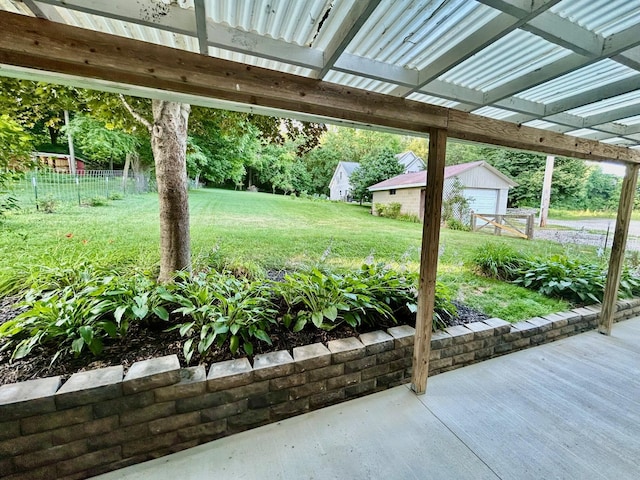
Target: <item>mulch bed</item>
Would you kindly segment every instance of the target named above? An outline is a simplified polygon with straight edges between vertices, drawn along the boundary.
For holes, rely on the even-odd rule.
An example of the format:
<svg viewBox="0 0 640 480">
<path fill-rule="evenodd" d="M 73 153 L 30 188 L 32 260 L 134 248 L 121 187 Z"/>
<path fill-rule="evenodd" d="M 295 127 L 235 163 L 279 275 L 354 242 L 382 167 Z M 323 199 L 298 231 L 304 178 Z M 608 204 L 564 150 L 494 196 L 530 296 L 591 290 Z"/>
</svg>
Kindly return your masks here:
<svg viewBox="0 0 640 480">
<path fill-rule="evenodd" d="M 11 350 L 0 352 L 0 385 L 59 375 L 64 379 L 77 372 L 116 365 L 123 365 L 126 371 L 132 364 L 138 361 L 166 355 L 177 354 L 183 367 L 187 364 L 182 351 L 183 340 L 177 331 L 167 332 L 165 323 L 145 328 L 132 324 L 125 339 L 117 341 L 106 341 L 103 353 L 98 358 L 86 353 L 78 357 L 71 356 L 60 357 L 51 365 L 51 360 L 56 352 L 56 348 L 49 346 L 40 346 L 27 358 L 10 362 Z M 313 329 L 306 329 L 297 333 L 277 327 L 271 334 L 272 346 L 256 341 L 254 354 L 283 350 L 291 352 L 294 347 L 320 342 L 326 345 L 329 340 L 356 336 L 369 330 L 362 328 L 356 330 L 344 324 L 329 332 Z M 489 317 L 455 301 L 458 311 L 458 317 L 446 319 L 450 326 L 479 321 Z M 228 348 L 214 348 L 204 358 L 194 354 L 190 365 L 203 364 L 207 366 L 213 363 L 233 358 Z M 21 311 L 14 307 L 15 299 L 9 298 L 0 298 L 0 324 L 15 317 Z M 415 325 L 415 318 L 405 318 L 400 323 Z M 394 326 L 390 324 L 379 328 Z"/>
</svg>

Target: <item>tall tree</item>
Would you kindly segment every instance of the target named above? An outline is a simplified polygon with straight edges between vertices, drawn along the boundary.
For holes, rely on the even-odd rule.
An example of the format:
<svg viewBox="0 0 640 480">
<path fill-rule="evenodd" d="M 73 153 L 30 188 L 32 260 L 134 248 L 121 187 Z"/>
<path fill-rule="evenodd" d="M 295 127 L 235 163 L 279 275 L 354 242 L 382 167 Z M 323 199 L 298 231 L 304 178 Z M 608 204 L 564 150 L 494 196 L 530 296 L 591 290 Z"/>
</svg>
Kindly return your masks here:
<svg viewBox="0 0 640 480">
<path fill-rule="evenodd" d="M 47 143 L 42 137 L 44 133 L 51 145 L 58 145 L 61 130 L 64 125 L 64 111 L 79 112 L 85 111 L 86 106 L 80 95 L 80 89 L 64 86 L 39 82 L 0 77 L 0 111 L 7 114 L 25 128 L 31 131 L 36 137 L 36 141 Z"/>
<path fill-rule="evenodd" d="M 188 104 L 158 100 L 152 100 L 152 121 L 148 120 L 132 108 L 122 95 L 121 100 L 132 116 L 148 129 L 151 137 L 151 144 L 154 157 L 159 200 L 160 236 L 160 272 L 157 280 L 165 283 L 172 280 L 174 272 L 181 270 L 190 271 L 191 267 L 187 170 L 186 162 L 188 121 L 191 108 Z"/>
<path fill-rule="evenodd" d="M 359 167 L 355 169 L 351 176 L 352 193 L 355 199 L 361 202 L 370 200 L 371 195 L 367 188 L 375 184 L 393 177 L 400 174 L 404 171 L 404 167 L 400 164 L 393 151 L 389 149 L 385 149 L 377 153 L 372 154 L 363 159 Z"/>
<path fill-rule="evenodd" d="M 65 132 L 70 133 L 75 137 L 75 141 L 84 154 L 88 156 L 95 162 L 109 167 L 110 170 L 113 170 L 114 161 L 120 163 L 124 162 L 127 154 L 135 153 L 139 145 L 138 137 L 115 128 L 107 128 L 104 122 L 92 118 L 84 115 L 77 115 L 64 130 Z"/>
<path fill-rule="evenodd" d="M 490 164 L 516 181 L 519 185 L 511 189 L 509 193 L 509 205 L 513 207 L 538 207 L 541 195 L 546 161 L 546 157 L 542 155 L 504 149 L 482 148 L 482 154 Z M 557 156 L 553 173 L 553 181 L 551 189 L 551 205 L 556 208 L 580 208 L 584 200 L 584 185 L 586 181 L 587 168 L 584 161 Z"/>
</svg>

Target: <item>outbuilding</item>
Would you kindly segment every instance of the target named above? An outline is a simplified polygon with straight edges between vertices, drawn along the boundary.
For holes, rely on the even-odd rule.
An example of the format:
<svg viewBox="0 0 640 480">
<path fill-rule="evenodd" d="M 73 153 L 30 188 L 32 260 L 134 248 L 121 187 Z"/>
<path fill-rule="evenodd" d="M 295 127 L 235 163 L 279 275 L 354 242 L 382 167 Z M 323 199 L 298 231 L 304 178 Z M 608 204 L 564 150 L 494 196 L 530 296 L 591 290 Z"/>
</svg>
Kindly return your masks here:
<svg viewBox="0 0 640 480">
<path fill-rule="evenodd" d="M 485 161 L 472 162 L 445 167 L 443 196 L 445 200 L 452 195 L 456 188 L 456 184 L 460 185 L 461 192 L 468 200 L 470 209 L 477 213 L 492 214 L 506 214 L 508 190 L 512 187 L 516 187 L 517 183 Z M 415 215 L 422 219 L 426 184 L 426 171 L 420 172 L 402 174 L 369 187 L 372 194 L 372 201 L 375 214 L 375 204 L 399 203 L 403 214 Z"/>
</svg>

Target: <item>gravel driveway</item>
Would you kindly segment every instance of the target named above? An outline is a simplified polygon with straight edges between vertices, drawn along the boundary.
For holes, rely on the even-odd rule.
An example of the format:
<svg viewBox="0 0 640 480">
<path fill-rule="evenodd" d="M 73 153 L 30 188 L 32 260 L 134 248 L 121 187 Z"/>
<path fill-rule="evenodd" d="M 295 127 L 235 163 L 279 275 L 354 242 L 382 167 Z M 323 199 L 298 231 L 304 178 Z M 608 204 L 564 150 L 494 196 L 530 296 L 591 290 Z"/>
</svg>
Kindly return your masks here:
<svg viewBox="0 0 640 480">
<path fill-rule="evenodd" d="M 535 228 L 534 238 L 555 241 L 563 244 L 568 243 L 588 245 L 599 247 L 604 247 L 605 239 L 607 240 L 607 249 L 612 246 L 615 227 L 615 219 L 559 220 L 549 219 L 547 229 Z M 640 251 L 640 221 L 631 220 L 627 245 L 627 250 L 631 250 Z M 556 230 L 552 228 L 555 225 L 563 227 L 563 230 Z M 607 230 L 610 231 L 607 238 Z M 572 230 L 565 230 L 569 228 Z"/>
</svg>

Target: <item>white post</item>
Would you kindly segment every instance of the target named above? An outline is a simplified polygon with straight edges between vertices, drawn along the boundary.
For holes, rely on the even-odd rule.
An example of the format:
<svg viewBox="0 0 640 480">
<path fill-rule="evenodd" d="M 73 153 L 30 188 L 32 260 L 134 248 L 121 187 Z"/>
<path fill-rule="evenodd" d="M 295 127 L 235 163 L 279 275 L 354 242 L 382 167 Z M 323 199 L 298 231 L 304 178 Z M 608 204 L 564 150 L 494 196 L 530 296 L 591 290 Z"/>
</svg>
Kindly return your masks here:
<svg viewBox="0 0 640 480">
<path fill-rule="evenodd" d="M 552 178 L 555 156 L 549 155 L 546 159 L 545 173 L 544 177 L 539 218 L 539 227 L 546 227 L 550 200 Z"/>
<path fill-rule="evenodd" d="M 69 158 L 69 168 L 70 174 L 75 175 L 76 173 L 76 164 L 74 148 L 73 141 L 73 136 L 69 130 L 68 131 L 69 125 L 69 114 L 68 110 L 64 110 L 64 115 L 65 125 L 67 128 L 67 134 L 69 150 L 70 153 Z"/>
</svg>

